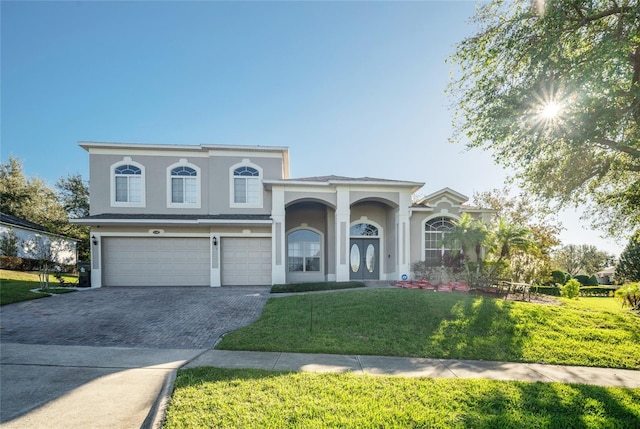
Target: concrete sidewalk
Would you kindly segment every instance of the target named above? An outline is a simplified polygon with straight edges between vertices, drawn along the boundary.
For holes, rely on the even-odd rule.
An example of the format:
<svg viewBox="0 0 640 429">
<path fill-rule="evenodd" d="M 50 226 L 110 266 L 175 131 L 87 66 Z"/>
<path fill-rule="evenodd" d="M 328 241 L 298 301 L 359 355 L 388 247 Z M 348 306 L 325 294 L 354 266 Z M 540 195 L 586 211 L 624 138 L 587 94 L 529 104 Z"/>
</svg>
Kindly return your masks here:
<svg viewBox="0 0 640 429">
<path fill-rule="evenodd" d="M 177 369 L 201 366 L 212 366 L 226 368 L 252 368 L 281 371 L 350 372 L 358 374 L 384 375 L 414 377 L 483 378 L 507 380 L 577 383 L 634 388 L 640 388 L 640 371 L 551 365 L 392 357 L 233 351 L 196 349 L 162 349 L 74 346 L 35 345 L 2 343 L 1 353 L 0 428 L 160 428 Z"/>
<path fill-rule="evenodd" d="M 37 345 L 2 343 L 0 352 L 1 374 L 0 403 L 0 428 L 110 428 L 130 428 L 151 427 L 154 419 L 162 409 L 160 401 L 169 396 L 171 384 L 177 369 L 204 351 L 196 349 L 160 349 L 105 347 Z"/>
<path fill-rule="evenodd" d="M 213 350 L 208 350 L 188 363 L 184 367 L 210 366 L 226 368 L 251 368 L 280 371 L 341 372 L 350 372 L 362 374 L 413 377 L 480 378 L 499 380 L 516 380 L 534 382 L 555 382 L 589 384 L 603 386 L 614 386 L 632 388 L 640 388 L 640 371 L 632 370 L 539 364 L 418 358 L 351 355 L 312 354 Z"/>
</svg>

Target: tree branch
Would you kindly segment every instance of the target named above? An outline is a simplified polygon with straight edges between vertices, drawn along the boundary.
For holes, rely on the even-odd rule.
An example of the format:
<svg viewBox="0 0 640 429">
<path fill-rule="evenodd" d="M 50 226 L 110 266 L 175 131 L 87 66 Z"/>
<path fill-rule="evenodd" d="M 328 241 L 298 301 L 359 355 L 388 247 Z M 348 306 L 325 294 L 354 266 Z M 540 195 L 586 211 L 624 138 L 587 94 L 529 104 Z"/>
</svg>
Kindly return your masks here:
<svg viewBox="0 0 640 429">
<path fill-rule="evenodd" d="M 602 145 L 614 150 L 622 152 L 632 156 L 636 158 L 640 158 L 640 150 L 627 146 L 622 145 L 614 141 L 604 138 L 594 138 L 593 140 L 594 142 Z"/>
</svg>

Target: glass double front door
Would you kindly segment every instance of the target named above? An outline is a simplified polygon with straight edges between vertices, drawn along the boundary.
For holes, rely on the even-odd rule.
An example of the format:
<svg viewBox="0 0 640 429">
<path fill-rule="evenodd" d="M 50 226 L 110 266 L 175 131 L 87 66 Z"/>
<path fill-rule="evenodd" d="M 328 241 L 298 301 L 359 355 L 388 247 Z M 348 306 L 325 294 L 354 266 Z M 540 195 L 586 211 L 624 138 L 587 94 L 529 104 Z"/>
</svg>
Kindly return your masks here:
<svg viewBox="0 0 640 429">
<path fill-rule="evenodd" d="M 350 279 L 355 280 L 379 280 L 379 239 L 365 238 L 352 238 L 350 241 Z"/>
</svg>

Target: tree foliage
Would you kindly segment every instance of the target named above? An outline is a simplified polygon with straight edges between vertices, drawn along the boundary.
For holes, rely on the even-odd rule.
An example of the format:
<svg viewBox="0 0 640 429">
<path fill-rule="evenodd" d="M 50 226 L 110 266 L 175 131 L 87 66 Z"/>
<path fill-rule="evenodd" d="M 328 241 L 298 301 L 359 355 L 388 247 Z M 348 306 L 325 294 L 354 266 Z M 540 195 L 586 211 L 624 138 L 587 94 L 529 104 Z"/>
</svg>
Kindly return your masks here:
<svg viewBox="0 0 640 429">
<path fill-rule="evenodd" d="M 560 247 L 553 252 L 553 260 L 556 267 L 565 271 L 575 277 L 577 275 L 582 272 L 588 275 L 592 275 L 613 263 L 614 257 L 609 253 L 599 250 L 596 246 L 584 244 L 580 245 L 568 244 Z"/>
<path fill-rule="evenodd" d="M 0 163 L 0 211 L 46 227 L 50 232 L 69 236 L 81 240 L 78 244 L 78 257 L 85 260 L 89 258 L 89 239 L 88 228 L 69 223 L 68 218 L 84 217 L 88 215 L 89 199 L 88 187 L 79 174 L 73 175 L 66 178 L 60 178 L 56 185 L 59 190 L 58 194 L 42 180 L 36 177 L 26 177 L 23 170 L 22 161 L 10 155 L 7 163 Z"/>
<path fill-rule="evenodd" d="M 466 141 L 468 148 L 482 148 L 491 150 L 496 161 L 514 172 L 520 183 L 542 201 L 556 202 L 559 206 L 594 201 L 592 217 L 601 228 L 620 234 L 640 223 L 640 5 L 638 0 L 494 0 L 479 5 L 473 22 L 478 26 L 477 34 L 460 42 L 452 60 L 458 67 L 448 89 L 455 99 L 454 141 Z M 601 222 L 605 215 L 610 222 Z"/>
<path fill-rule="evenodd" d="M 513 196 L 511 190 L 506 187 L 502 189 L 495 189 L 488 191 L 474 193 L 473 200 L 474 205 L 495 210 L 495 221 L 502 219 L 507 223 L 528 230 L 527 239 L 534 245 L 529 248 L 536 251 L 516 251 L 509 261 L 512 276 L 524 282 L 538 281 L 543 283 L 549 281 L 551 270 L 551 249 L 561 243 L 557 237 L 562 228 L 560 222 L 555 218 L 555 214 L 546 206 L 541 204 L 524 194 Z"/>
<path fill-rule="evenodd" d="M 21 161 L 14 157 L 10 156 L 8 162 L 0 164 L 0 192 L 2 196 L 0 207 L 0 211 L 44 226 L 53 232 L 58 232 L 63 225 L 67 223 L 67 216 L 55 193 L 43 180 L 36 177 L 27 178 L 24 174 Z"/>
<path fill-rule="evenodd" d="M 615 277 L 616 281 L 621 282 L 627 281 L 632 282 L 640 282 L 640 230 L 631 239 L 621 254 L 615 270 Z"/>
</svg>

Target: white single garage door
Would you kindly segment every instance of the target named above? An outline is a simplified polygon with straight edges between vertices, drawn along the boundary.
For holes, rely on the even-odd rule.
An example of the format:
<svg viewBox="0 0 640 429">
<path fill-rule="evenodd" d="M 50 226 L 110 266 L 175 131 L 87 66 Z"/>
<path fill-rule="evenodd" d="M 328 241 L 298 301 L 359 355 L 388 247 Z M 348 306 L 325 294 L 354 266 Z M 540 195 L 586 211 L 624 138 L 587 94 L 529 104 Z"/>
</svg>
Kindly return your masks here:
<svg viewBox="0 0 640 429">
<path fill-rule="evenodd" d="M 103 241 L 102 257 L 103 261 L 103 281 L 106 286 L 210 286 L 210 247 L 208 238 L 181 238 L 105 237 Z"/>
<path fill-rule="evenodd" d="M 271 257 L 271 238 L 222 238 L 221 245 L 222 285 L 271 285 L 272 262 Z"/>
</svg>

